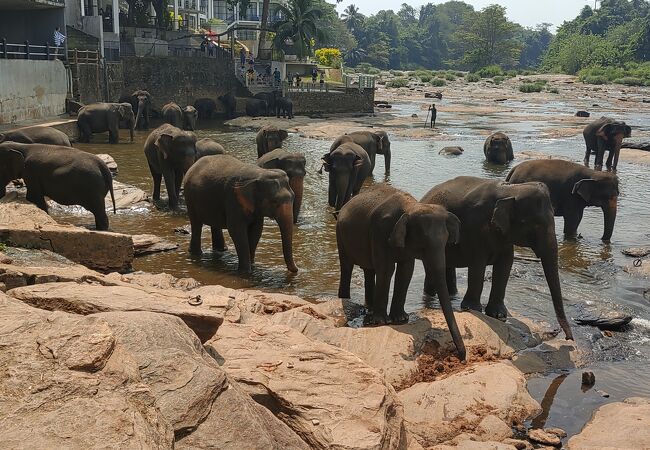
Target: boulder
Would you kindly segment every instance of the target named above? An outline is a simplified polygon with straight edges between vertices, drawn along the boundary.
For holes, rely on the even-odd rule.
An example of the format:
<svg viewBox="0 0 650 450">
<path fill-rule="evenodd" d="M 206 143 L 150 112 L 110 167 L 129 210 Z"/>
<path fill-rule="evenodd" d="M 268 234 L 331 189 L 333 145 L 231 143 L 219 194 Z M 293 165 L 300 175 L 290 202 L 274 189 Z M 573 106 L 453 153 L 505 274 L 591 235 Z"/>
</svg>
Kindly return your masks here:
<svg viewBox="0 0 650 450">
<path fill-rule="evenodd" d="M 404 406 L 406 427 L 424 447 L 445 442 L 464 432 L 481 434 L 485 418 L 492 415 L 510 426 L 521 423 L 541 411 L 539 404 L 528 394 L 524 375 L 508 361 L 482 363 L 438 381 L 418 383 L 400 392 L 398 396 Z"/>
<path fill-rule="evenodd" d="M 443 147 L 439 152 L 439 154 L 442 154 L 452 156 L 458 156 L 463 154 L 465 150 L 461 147 L 457 146 L 446 146 L 448 147 Z"/>
<path fill-rule="evenodd" d="M 140 235 L 132 235 L 135 256 L 141 256 L 153 253 L 175 250 L 180 246 L 175 243 L 167 241 L 162 238 L 152 234 L 142 234 Z"/>
<path fill-rule="evenodd" d="M 217 311 L 213 311 L 204 306 L 190 306 L 189 302 L 195 298 L 187 293 L 170 290 L 147 290 L 134 286 L 123 285 L 115 286 L 107 286 L 69 282 L 63 283 L 48 283 L 22 287 L 7 291 L 9 295 L 32 306 L 53 311 L 61 311 L 85 315 L 102 312 L 146 311 L 162 313 L 177 316 L 183 320 L 197 335 L 203 343 L 211 338 L 223 321 L 223 315 Z"/>
<path fill-rule="evenodd" d="M 0 242 L 7 242 L 14 246 L 49 250 L 64 256 L 69 259 L 92 269 L 104 272 L 115 271 L 125 271 L 130 268 L 133 258 L 133 243 L 130 236 L 116 233 L 93 231 L 78 227 L 59 224 L 46 213 L 31 203 L 16 202 L 0 203 Z"/>
<path fill-rule="evenodd" d="M 570 438 L 567 447 L 570 450 L 619 449 L 633 449 L 650 448 L 650 398 L 633 397 L 620 402 L 608 404 L 600 407 L 580 433 Z"/>
<path fill-rule="evenodd" d="M 107 322 L 100 318 L 41 311 L 0 294 L 0 370 L 5 376 L 0 377 L 0 427 L 2 431 L 2 446 L 8 448 L 145 448 L 172 449 L 174 437 L 173 430 L 158 408 L 152 391 L 139 377 L 136 362 L 116 352 L 116 337 Z"/>
<path fill-rule="evenodd" d="M 96 156 L 100 158 L 107 166 L 113 175 L 114 176 L 118 174 L 118 168 L 117 164 L 112 156 L 108 154 L 97 154 Z"/>
<path fill-rule="evenodd" d="M 113 186 L 116 208 L 119 209 L 147 208 L 150 206 L 150 200 L 148 194 L 142 190 L 136 187 L 115 181 L 113 181 Z M 112 201 L 109 192 L 105 199 L 106 208 L 111 211 L 113 207 Z"/>
<path fill-rule="evenodd" d="M 123 283 L 132 284 L 145 288 L 162 289 L 170 289 L 184 291 L 188 291 L 196 288 L 200 286 L 199 282 L 192 278 L 177 278 L 167 273 L 153 274 L 139 271 L 126 274 L 122 274 L 114 272 L 103 277 L 106 283 L 119 284 Z"/>
<path fill-rule="evenodd" d="M 628 266 L 624 267 L 624 271 L 633 276 L 641 278 L 650 278 L 650 260 L 640 260 L 639 262 L 633 263 Z"/>
<path fill-rule="evenodd" d="M 482 442 L 470 440 L 461 440 L 457 444 L 451 445 L 442 444 L 431 447 L 427 450 L 516 450 L 516 447 L 509 444 L 497 442 L 489 441 Z"/>
<path fill-rule="evenodd" d="M 628 248 L 621 251 L 624 255 L 633 257 L 638 258 L 642 258 L 646 256 L 650 255 L 650 247 L 646 246 L 642 247 Z"/>
<path fill-rule="evenodd" d="M 205 345 L 207 349 L 227 373 L 236 381 L 259 403 L 267 407 L 313 449 L 390 449 L 405 448 L 407 440 L 403 427 L 403 409 L 393 389 L 378 372 L 350 353 L 329 345 L 313 340 L 290 328 L 260 321 L 255 324 L 238 324 L 224 323 L 215 337 Z"/>
</svg>

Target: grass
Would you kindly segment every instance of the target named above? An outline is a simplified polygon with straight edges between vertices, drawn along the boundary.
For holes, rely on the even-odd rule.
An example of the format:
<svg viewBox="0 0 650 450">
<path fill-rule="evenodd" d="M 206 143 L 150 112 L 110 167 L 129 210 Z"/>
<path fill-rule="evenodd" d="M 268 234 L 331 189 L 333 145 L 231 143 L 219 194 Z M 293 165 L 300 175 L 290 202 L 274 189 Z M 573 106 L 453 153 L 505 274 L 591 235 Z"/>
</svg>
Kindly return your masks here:
<svg viewBox="0 0 650 450">
<path fill-rule="evenodd" d="M 426 75 L 422 74 L 424 75 L 419 75 L 419 78 L 421 82 L 426 83 L 432 80 L 430 75 Z"/>
<path fill-rule="evenodd" d="M 543 90 L 543 84 L 542 84 L 526 82 L 519 86 L 519 91 L 523 93 L 527 93 L 540 92 Z"/>
<path fill-rule="evenodd" d="M 407 79 L 403 78 L 395 78 L 387 83 L 386 86 L 392 88 L 408 87 L 409 82 Z"/>
<path fill-rule="evenodd" d="M 455 81 L 457 76 L 452 73 L 448 73 L 445 75 L 445 79 L 448 81 Z"/>
<path fill-rule="evenodd" d="M 586 84 L 600 85 L 607 84 L 608 84 L 609 81 L 607 77 L 603 75 L 587 75 L 589 76 L 581 77 L 581 81 Z"/>
<path fill-rule="evenodd" d="M 504 76 L 495 76 L 494 78 L 493 76 L 493 81 L 496 85 L 500 85 L 504 80 L 505 82 L 506 77 Z"/>
<path fill-rule="evenodd" d="M 624 77 L 614 80 L 613 82 L 617 84 L 620 84 L 628 86 L 643 86 L 648 84 L 648 82 L 643 80 L 643 79 L 635 77 Z"/>
<path fill-rule="evenodd" d="M 554 94 L 559 94 L 559 90 L 556 88 L 551 88 L 547 90 L 549 91 L 547 92 Z"/>
<path fill-rule="evenodd" d="M 7 247 L 7 245 L 3 243 L 0 243 L 0 252 L 2 252 L 6 251 Z"/>
<path fill-rule="evenodd" d="M 441 87 L 446 85 L 446 81 L 443 79 L 439 78 L 435 78 L 429 83 L 433 86 L 437 87 Z"/>
<path fill-rule="evenodd" d="M 474 73 L 469 73 L 465 76 L 465 80 L 470 83 L 472 83 L 480 81 L 481 77 L 478 74 Z"/>
</svg>

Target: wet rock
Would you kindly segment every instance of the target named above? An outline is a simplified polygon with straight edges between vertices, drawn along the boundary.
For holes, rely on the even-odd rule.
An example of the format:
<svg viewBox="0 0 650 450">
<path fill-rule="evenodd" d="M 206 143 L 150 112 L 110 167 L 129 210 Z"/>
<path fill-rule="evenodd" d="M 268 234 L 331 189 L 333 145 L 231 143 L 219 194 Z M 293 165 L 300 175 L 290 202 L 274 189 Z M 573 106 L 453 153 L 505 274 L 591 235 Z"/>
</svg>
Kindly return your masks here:
<svg viewBox="0 0 650 450">
<path fill-rule="evenodd" d="M 429 445 L 447 441 L 462 432 L 474 432 L 479 426 L 482 420 L 490 414 L 509 424 L 520 423 L 541 411 L 539 404 L 527 393 L 524 375 L 510 363 L 504 362 L 481 363 L 464 372 L 457 373 L 438 381 L 425 383 L 418 383 L 398 394 L 404 406 L 406 427 L 422 445 Z"/>
<path fill-rule="evenodd" d="M 582 373 L 582 386 L 589 387 L 594 385 L 595 383 L 595 377 L 594 373 L 590 371 L 587 371 Z"/>
<path fill-rule="evenodd" d="M 86 317 L 62 313 L 53 313 L 33 308 L 0 294 L 0 372 L 12 375 L 0 377 L 0 411 L 3 447 L 12 448 L 150 448 L 165 449 L 172 448 L 174 437 L 173 430 L 157 406 L 151 390 L 138 376 L 138 367 L 132 359 L 120 356 L 116 349 L 116 336 L 105 320 L 95 317 Z"/>
<path fill-rule="evenodd" d="M 623 148 L 636 149 L 646 151 L 650 151 L 650 142 L 636 142 L 624 141 L 622 145 Z"/>
<path fill-rule="evenodd" d="M 578 366 L 581 359 L 581 353 L 573 341 L 569 341 L 559 338 L 554 339 L 544 342 L 534 347 L 522 350 L 515 355 L 512 360 L 514 365 L 525 374 L 542 373 L 558 370 L 572 369 Z"/>
<path fill-rule="evenodd" d="M 179 233 L 177 234 L 190 235 L 191 233 L 191 226 L 189 225 L 186 225 L 182 226 L 174 228 L 174 232 Z"/>
<path fill-rule="evenodd" d="M 604 391 L 600 390 L 596 390 L 596 392 L 604 398 L 609 398 L 610 396 L 610 394 Z"/>
<path fill-rule="evenodd" d="M 614 311 L 603 311 L 596 314 L 588 311 L 583 313 L 582 315 L 574 319 L 578 325 L 587 325 L 594 326 L 602 330 L 621 330 L 631 322 L 633 318 L 631 315 Z"/>
<path fill-rule="evenodd" d="M 563 438 L 567 437 L 567 432 L 564 430 L 560 428 L 555 427 L 553 428 L 546 428 L 543 430 L 547 433 L 548 433 L 552 434 L 562 439 Z"/>
<path fill-rule="evenodd" d="M 440 92 L 430 93 L 426 92 L 428 93 L 425 93 L 425 98 L 432 98 L 441 99 L 443 98 L 443 94 Z"/>
<path fill-rule="evenodd" d="M 571 437 L 566 447 L 570 450 L 590 450 L 598 448 L 624 449 L 641 448 L 650 448 L 650 398 L 632 397 L 624 401 L 601 406 L 594 414 L 592 418 L 578 435 Z"/>
<path fill-rule="evenodd" d="M 440 150 L 438 154 L 443 154 L 447 155 L 458 156 L 463 154 L 464 150 L 462 147 L 456 146 L 448 146 L 450 147 L 445 147 Z"/>
<path fill-rule="evenodd" d="M 175 250 L 178 248 L 178 244 L 164 240 L 164 239 L 152 234 L 143 234 L 141 235 L 132 235 L 135 256 L 141 256 L 153 253 Z"/>
<path fill-rule="evenodd" d="M 556 447 L 561 445 L 561 439 L 554 434 L 549 433 L 544 430 L 540 429 L 530 429 L 527 434 L 528 439 L 534 442 L 541 444 L 548 445 Z"/>
<path fill-rule="evenodd" d="M 504 439 L 502 443 L 504 444 L 513 446 L 515 449 L 520 450 L 533 450 L 534 448 L 530 442 L 524 440 L 516 439 L 508 438 L 510 439 Z"/>
<path fill-rule="evenodd" d="M 212 311 L 205 307 L 195 307 L 188 304 L 192 296 L 182 292 L 167 290 L 145 290 L 135 286 L 106 286 L 66 282 L 64 283 L 48 283 L 17 288 L 7 292 L 10 296 L 32 306 L 53 311 L 61 311 L 85 315 L 102 312 L 146 311 L 162 313 L 180 317 L 197 335 L 203 343 L 211 338 L 223 321 L 223 315 L 218 312 Z"/>
<path fill-rule="evenodd" d="M 626 267 L 624 267 L 624 271 L 633 276 L 644 278 L 650 278 L 650 260 L 642 260 L 640 259 Z"/>
<path fill-rule="evenodd" d="M 392 109 L 392 105 L 388 104 L 378 104 L 377 107 L 383 109 Z"/>
<path fill-rule="evenodd" d="M 187 291 L 194 289 L 200 286 L 199 282 L 192 278 L 177 278 L 167 273 L 151 274 L 144 272 L 134 272 L 126 274 L 112 273 L 104 277 L 104 280 L 116 283 L 123 283 L 134 284 L 142 287 L 158 289 L 169 289 Z"/>
<path fill-rule="evenodd" d="M 216 337 L 205 345 L 208 350 L 226 372 L 236 381 L 258 402 L 268 407 L 312 448 L 371 449 L 395 449 L 405 447 L 406 435 L 403 429 L 403 409 L 392 388 L 376 370 L 368 366 L 352 354 L 321 342 L 313 341 L 289 327 L 261 323 L 254 325 L 224 323 Z M 313 420 L 317 420 L 320 425 L 314 425 Z"/>
<path fill-rule="evenodd" d="M 150 206 L 148 194 L 136 187 L 115 181 L 113 182 L 116 207 L 118 209 L 128 209 L 146 207 Z M 112 201 L 109 193 L 106 198 L 105 201 L 107 209 L 112 210 Z"/>
<path fill-rule="evenodd" d="M 108 154 L 97 154 L 96 156 L 100 158 L 107 166 L 113 175 L 114 176 L 118 174 L 118 168 L 117 164 L 112 156 Z"/>
<path fill-rule="evenodd" d="M 432 447 L 428 447 L 428 450 L 512 450 L 516 448 L 505 443 L 495 442 L 479 442 L 471 440 L 463 440 L 459 441 L 453 445 L 448 445 L 444 444 L 438 445 Z"/>
<path fill-rule="evenodd" d="M 635 248 L 630 248 L 622 250 L 622 252 L 624 255 L 633 257 L 638 258 L 642 258 L 648 255 L 650 255 L 650 247 L 637 247 Z"/>
<path fill-rule="evenodd" d="M 575 114 L 576 117 L 580 117 L 587 118 L 591 116 L 591 115 L 589 112 L 582 110 L 578 111 Z"/>
<path fill-rule="evenodd" d="M 73 261 L 95 270 L 104 271 L 124 271 L 130 268 L 133 257 L 133 244 L 131 236 L 115 233 L 92 231 L 75 226 L 59 224 L 46 213 L 30 203 L 13 202 L 9 203 L 0 203 L 0 241 L 19 247 L 49 250 L 64 256 Z"/>
<path fill-rule="evenodd" d="M 570 158 L 558 155 L 551 155 L 543 152 L 528 150 L 524 150 L 526 151 L 519 152 L 514 155 L 518 159 L 526 160 L 531 159 L 552 159 L 571 160 Z"/>
<path fill-rule="evenodd" d="M 494 102 L 504 102 L 508 100 L 508 98 L 497 98 L 499 99 L 495 99 Z"/>
</svg>

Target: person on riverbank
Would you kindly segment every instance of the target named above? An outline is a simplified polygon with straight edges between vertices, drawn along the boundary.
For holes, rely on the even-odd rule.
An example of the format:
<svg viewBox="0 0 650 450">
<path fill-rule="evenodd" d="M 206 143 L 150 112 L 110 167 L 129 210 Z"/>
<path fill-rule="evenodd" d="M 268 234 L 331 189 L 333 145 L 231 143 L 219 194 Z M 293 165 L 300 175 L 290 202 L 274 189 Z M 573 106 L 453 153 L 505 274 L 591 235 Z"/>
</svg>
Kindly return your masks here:
<svg viewBox="0 0 650 450">
<path fill-rule="evenodd" d="M 434 129 L 435 125 L 437 117 L 437 110 L 435 104 L 432 104 L 429 108 L 429 110 L 431 117 L 430 127 Z"/>
<path fill-rule="evenodd" d="M 277 67 L 276 67 L 273 73 L 274 84 L 276 88 L 277 87 L 280 85 L 281 79 L 281 74 Z"/>
<path fill-rule="evenodd" d="M 325 79 L 325 74 L 324 72 L 320 72 L 320 90 L 322 91 L 324 87 Z"/>
<path fill-rule="evenodd" d="M 60 27 L 56 27 L 53 36 L 53 38 L 55 46 L 55 59 L 58 59 L 59 52 L 59 48 L 62 46 L 66 39 L 66 36 L 64 35 L 60 32 Z"/>
<path fill-rule="evenodd" d="M 314 67 L 312 70 L 311 76 L 312 80 L 312 87 L 314 87 L 318 77 L 318 72 L 317 68 Z"/>
<path fill-rule="evenodd" d="M 246 59 L 246 53 L 243 47 L 240 50 L 240 62 L 242 69 L 245 65 Z"/>
</svg>

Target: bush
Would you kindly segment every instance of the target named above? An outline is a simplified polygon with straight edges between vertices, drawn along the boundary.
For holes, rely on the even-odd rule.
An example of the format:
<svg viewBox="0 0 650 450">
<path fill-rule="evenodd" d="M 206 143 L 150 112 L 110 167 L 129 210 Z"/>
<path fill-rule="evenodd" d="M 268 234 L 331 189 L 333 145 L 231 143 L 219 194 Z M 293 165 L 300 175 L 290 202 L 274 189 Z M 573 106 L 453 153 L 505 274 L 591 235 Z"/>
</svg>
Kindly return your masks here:
<svg viewBox="0 0 650 450">
<path fill-rule="evenodd" d="M 448 81 L 454 81 L 456 80 L 456 76 L 455 75 L 451 73 L 447 73 L 445 76 L 445 79 Z"/>
<path fill-rule="evenodd" d="M 372 67 L 367 70 L 366 74 L 373 75 L 378 75 L 382 72 L 379 69 Z"/>
<path fill-rule="evenodd" d="M 530 83 L 525 83 L 519 86 L 519 91 L 523 93 L 527 93 L 540 92 L 544 89 L 542 84 Z"/>
<path fill-rule="evenodd" d="M 458 72 L 454 72 L 454 75 L 459 78 L 461 78 L 465 77 L 466 74 L 464 72 L 456 71 Z"/>
<path fill-rule="evenodd" d="M 7 247 L 7 245 L 3 243 L 0 243 L 0 252 L 6 251 Z"/>
<path fill-rule="evenodd" d="M 435 74 L 436 79 L 437 78 L 444 79 L 449 75 L 447 72 L 444 71 L 440 71 Z"/>
<path fill-rule="evenodd" d="M 409 83 L 407 79 L 403 78 L 395 78 L 387 83 L 386 86 L 392 88 L 394 88 L 407 87 Z"/>
<path fill-rule="evenodd" d="M 494 83 L 498 85 L 499 85 L 507 78 L 504 76 L 495 76 L 493 79 Z"/>
<path fill-rule="evenodd" d="M 404 76 L 404 72 L 397 70 L 391 70 L 390 73 L 395 76 L 398 77 L 402 77 Z"/>
<path fill-rule="evenodd" d="M 441 87 L 446 85 L 446 81 L 443 79 L 437 78 L 433 78 L 435 79 L 431 80 L 431 85 L 437 87 Z"/>
<path fill-rule="evenodd" d="M 552 88 L 548 89 L 548 92 L 551 93 L 555 94 L 559 94 L 559 90 L 556 88 Z"/>
<path fill-rule="evenodd" d="M 589 76 L 583 77 L 582 76 L 581 81 L 586 84 L 600 85 L 607 84 L 609 81 L 607 77 L 605 76 L 599 76 L 595 75 L 593 76 Z"/>
<path fill-rule="evenodd" d="M 420 81 L 426 83 L 430 81 L 431 79 L 432 78 L 428 75 L 420 75 L 419 77 Z"/>
<path fill-rule="evenodd" d="M 509 78 L 513 78 L 517 76 L 518 74 L 519 73 L 515 70 L 510 70 L 506 72 L 505 71 L 505 76 Z"/>
<path fill-rule="evenodd" d="M 481 77 L 478 74 L 474 73 L 467 73 L 469 74 L 465 75 L 465 80 L 470 83 L 472 83 L 480 81 Z"/>
<path fill-rule="evenodd" d="M 500 76 L 504 73 L 501 67 L 497 65 L 493 65 L 482 68 L 476 73 L 482 78 L 492 78 L 496 76 Z"/>
<path fill-rule="evenodd" d="M 342 60 L 342 56 L 341 51 L 337 48 L 322 48 L 315 50 L 315 57 L 318 58 L 319 64 L 330 67 L 337 68 L 341 67 Z"/>
<path fill-rule="evenodd" d="M 614 80 L 614 83 L 618 84 L 622 84 L 628 86 L 644 86 L 646 83 L 643 79 L 635 77 L 625 77 Z"/>
</svg>

